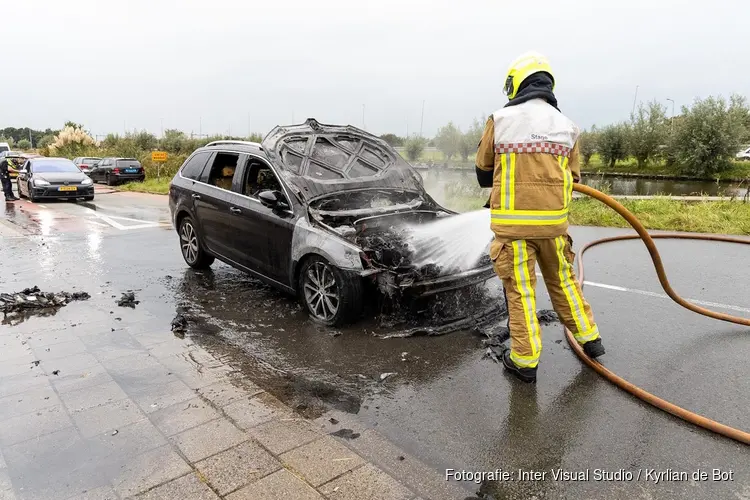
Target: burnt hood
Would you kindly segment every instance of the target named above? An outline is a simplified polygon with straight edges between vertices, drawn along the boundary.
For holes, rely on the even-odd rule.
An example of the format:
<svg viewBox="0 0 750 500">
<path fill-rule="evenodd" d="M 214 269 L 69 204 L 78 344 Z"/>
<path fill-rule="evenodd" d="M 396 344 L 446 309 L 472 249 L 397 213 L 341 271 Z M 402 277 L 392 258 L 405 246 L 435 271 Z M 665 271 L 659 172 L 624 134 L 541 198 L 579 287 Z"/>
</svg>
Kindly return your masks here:
<svg viewBox="0 0 750 500">
<path fill-rule="evenodd" d="M 358 189 L 376 189 L 381 188 L 407 190 L 425 194 L 421 176 L 385 141 L 351 125 L 343 126 L 322 124 L 311 118 L 303 124 L 274 127 L 262 141 L 262 147 L 279 172 L 305 201 L 328 194 Z"/>
</svg>

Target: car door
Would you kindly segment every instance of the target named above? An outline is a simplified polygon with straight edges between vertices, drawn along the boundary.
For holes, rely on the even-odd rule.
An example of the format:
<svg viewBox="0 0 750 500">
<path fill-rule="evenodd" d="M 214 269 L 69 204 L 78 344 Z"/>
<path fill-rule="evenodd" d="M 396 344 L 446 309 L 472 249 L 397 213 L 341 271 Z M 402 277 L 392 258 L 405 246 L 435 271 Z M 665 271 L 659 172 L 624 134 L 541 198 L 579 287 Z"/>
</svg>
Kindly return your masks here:
<svg viewBox="0 0 750 500">
<path fill-rule="evenodd" d="M 111 160 L 108 158 L 103 158 L 101 162 L 89 173 L 90 177 L 95 181 L 102 181 L 104 178 L 103 171 L 107 162 Z"/>
<path fill-rule="evenodd" d="M 232 260 L 232 237 L 230 217 L 230 203 L 232 178 L 226 179 L 221 172 L 228 168 L 233 168 L 232 177 L 241 154 L 230 152 L 219 151 L 211 157 L 201 177 L 203 182 L 196 182 L 191 196 L 193 203 L 193 207 L 202 240 L 209 252 L 215 255 Z"/>
<path fill-rule="evenodd" d="M 19 174 L 17 180 L 17 186 L 19 195 L 23 192 L 24 195 L 29 196 L 28 181 L 31 171 L 31 162 L 27 160 L 23 165 L 19 171 Z"/>
<path fill-rule="evenodd" d="M 289 273 L 291 262 L 291 245 L 295 219 L 290 201 L 271 166 L 263 159 L 248 154 L 243 160 L 242 164 L 235 177 L 236 181 L 233 185 L 230 210 L 232 214 L 232 230 L 234 237 L 235 257 L 240 264 L 286 286 L 292 286 L 289 279 Z M 257 195 L 259 191 L 257 182 L 260 171 L 266 173 L 268 182 L 264 189 L 278 191 L 286 200 L 286 208 L 273 208 L 263 205 Z"/>
</svg>

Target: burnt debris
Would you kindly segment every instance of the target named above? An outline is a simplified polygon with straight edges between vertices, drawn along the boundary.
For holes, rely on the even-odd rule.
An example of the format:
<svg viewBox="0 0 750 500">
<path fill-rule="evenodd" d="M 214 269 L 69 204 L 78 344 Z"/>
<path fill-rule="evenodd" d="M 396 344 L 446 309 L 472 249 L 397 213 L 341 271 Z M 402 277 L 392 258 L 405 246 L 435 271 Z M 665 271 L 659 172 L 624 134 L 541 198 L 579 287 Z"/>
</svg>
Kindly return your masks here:
<svg viewBox="0 0 750 500">
<path fill-rule="evenodd" d="M 117 302 L 117 305 L 121 307 L 128 307 L 134 309 L 136 305 L 140 303 L 140 301 L 136 300 L 134 292 L 125 292 Z"/>
<path fill-rule="evenodd" d="M 85 292 L 60 292 L 54 293 L 41 291 L 38 286 L 35 286 L 16 293 L 0 294 L 0 311 L 5 314 L 25 311 L 57 309 L 66 305 L 71 301 L 88 300 L 91 296 Z"/>
</svg>

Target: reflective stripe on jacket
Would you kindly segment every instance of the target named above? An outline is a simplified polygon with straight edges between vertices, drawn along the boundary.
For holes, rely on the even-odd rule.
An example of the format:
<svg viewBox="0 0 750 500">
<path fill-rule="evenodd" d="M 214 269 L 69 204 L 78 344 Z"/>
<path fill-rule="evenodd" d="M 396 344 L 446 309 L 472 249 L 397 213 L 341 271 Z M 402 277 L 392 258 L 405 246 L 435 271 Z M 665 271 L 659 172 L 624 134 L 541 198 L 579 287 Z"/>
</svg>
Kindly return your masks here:
<svg viewBox="0 0 750 500">
<path fill-rule="evenodd" d="M 488 121 L 478 150 L 476 163 L 477 169 L 492 175 L 492 190 L 490 201 L 492 231 L 499 237 L 513 239 L 530 239 L 553 238 L 563 235 L 567 231 L 569 204 L 572 198 L 572 184 L 580 179 L 578 143 L 579 129 L 572 121 L 541 99 L 535 99 L 524 103 L 499 109 Z"/>
</svg>

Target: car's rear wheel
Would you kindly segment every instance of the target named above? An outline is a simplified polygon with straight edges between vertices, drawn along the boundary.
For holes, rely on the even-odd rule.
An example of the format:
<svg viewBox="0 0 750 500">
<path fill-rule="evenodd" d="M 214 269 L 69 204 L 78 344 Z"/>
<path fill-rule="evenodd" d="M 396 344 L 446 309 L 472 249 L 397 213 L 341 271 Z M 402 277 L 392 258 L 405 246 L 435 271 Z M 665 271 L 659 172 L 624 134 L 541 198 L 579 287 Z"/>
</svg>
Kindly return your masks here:
<svg viewBox="0 0 750 500">
<path fill-rule="evenodd" d="M 339 269 L 321 257 L 313 256 L 304 262 L 300 271 L 298 284 L 300 297 L 310 316 L 316 322 L 329 326 L 335 326 L 356 320 L 361 315 L 363 302 L 363 293 L 362 282 L 358 277 L 354 278 L 348 277 Z"/>
<path fill-rule="evenodd" d="M 193 220 L 189 217 L 184 217 L 181 221 L 179 227 L 179 234 L 182 254 L 184 259 L 189 266 L 195 269 L 206 269 L 211 266 L 215 259 L 214 257 L 206 253 L 201 244 L 199 236 Z"/>
<path fill-rule="evenodd" d="M 109 186 L 114 186 L 115 184 L 115 182 L 111 177 L 109 173 L 107 173 L 106 176 L 106 184 Z"/>
</svg>

